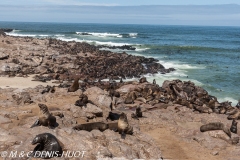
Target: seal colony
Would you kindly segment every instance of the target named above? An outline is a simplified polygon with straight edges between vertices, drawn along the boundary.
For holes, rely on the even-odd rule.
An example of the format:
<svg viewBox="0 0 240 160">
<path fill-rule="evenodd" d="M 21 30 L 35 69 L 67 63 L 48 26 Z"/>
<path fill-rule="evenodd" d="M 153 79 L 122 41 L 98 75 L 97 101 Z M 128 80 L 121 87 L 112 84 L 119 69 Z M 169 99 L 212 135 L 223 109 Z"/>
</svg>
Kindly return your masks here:
<svg viewBox="0 0 240 160">
<path fill-rule="evenodd" d="M 117 54 L 109 51 L 101 50 L 95 46 L 86 43 L 74 42 L 67 42 L 51 38 L 45 39 L 36 39 L 28 37 L 12 37 L 8 36 L 2 31 L 0 31 L 1 37 L 8 37 L 8 42 L 4 41 L 3 42 L 5 49 L 4 57 L 6 57 L 7 63 L 1 64 L 1 68 L 4 68 L 2 74 L 7 74 L 13 76 L 23 77 L 32 74 L 41 74 L 36 76 L 36 80 L 45 82 L 51 80 L 64 80 L 71 81 L 79 77 L 79 80 L 89 82 L 105 79 L 120 80 L 120 78 L 126 79 L 127 78 L 139 77 L 144 74 L 150 73 L 154 74 L 159 72 L 164 73 L 168 73 L 175 70 L 172 68 L 167 69 L 153 58 L 146 58 L 142 56 L 137 56 L 129 55 L 125 52 Z M 16 57 L 21 50 L 23 50 L 25 44 L 29 44 L 30 42 L 36 49 L 35 53 L 29 52 L 25 52 L 20 56 Z M 77 82 L 75 81 L 74 85 L 69 88 L 69 92 L 72 92 L 77 89 Z M 9 52 L 12 47 L 17 47 L 19 50 Z M 14 42 L 16 40 L 22 42 L 22 45 Z M 8 46 L 9 50 L 7 50 Z"/>
<path fill-rule="evenodd" d="M 191 122 L 195 120 L 195 117 L 208 116 L 225 116 L 225 120 L 232 120 L 232 126 L 230 127 L 224 123 L 216 121 L 202 125 L 198 124 L 194 129 L 202 132 L 222 130 L 228 137 L 226 140 L 231 142 L 230 144 L 234 145 L 238 143 L 239 139 L 237 131 L 237 121 L 239 117 L 239 104 L 235 107 L 231 106 L 231 102 L 218 102 L 216 97 L 209 95 L 207 91 L 191 82 L 186 82 L 179 80 L 165 80 L 161 87 L 154 79 L 151 84 L 142 75 L 148 73 L 167 73 L 175 69 L 166 69 L 153 58 L 147 58 L 139 56 L 132 56 L 125 53 L 116 54 L 109 51 L 98 50 L 97 47 L 85 43 L 69 42 L 65 42 L 53 39 L 37 39 L 26 37 L 11 37 L 0 31 L 0 45 L 4 47 L 4 54 L 0 54 L 1 75 L 10 77 L 19 76 L 23 77 L 33 74 L 37 74 L 34 79 L 41 83 L 54 79 L 55 87 L 49 86 L 44 87 L 40 85 L 33 88 L 24 89 L 23 91 L 11 89 L 0 90 L 4 95 L 0 95 L 0 101 L 5 104 L 0 108 L 4 111 L 0 115 L 4 127 L 12 127 L 9 135 L 14 136 L 17 132 L 21 135 L 23 131 L 28 136 L 35 137 L 32 144 L 40 143 L 35 147 L 34 152 L 41 151 L 57 151 L 62 152 L 64 147 L 68 150 L 75 149 L 82 149 L 84 144 L 88 150 L 88 159 L 96 159 L 97 153 L 110 158 L 115 157 L 112 155 L 124 156 L 130 159 L 136 158 L 151 159 L 159 159 L 161 152 L 150 139 L 146 137 L 148 143 L 145 142 L 144 135 L 140 128 L 142 123 L 149 127 L 157 128 L 158 125 L 177 125 L 178 120 L 183 118 Z M 19 146 L 27 150 L 30 143 L 22 135 L 24 143 L 15 143 Z M 132 81 L 126 82 L 125 78 L 139 77 L 139 81 Z M 33 110 L 37 103 L 41 112 L 37 115 Z M 0 148 L 10 150 L 10 147 L 4 143 Z M 14 107 L 14 113 L 7 112 L 6 108 Z M 38 116 L 37 121 L 32 125 L 32 116 Z M 35 51 L 25 48 L 29 42 Z M 69 99 L 63 106 L 57 101 Z M 131 151 L 135 155 L 140 155 L 130 157 L 127 151 Z M 199 134 L 204 137 L 206 135 L 194 132 L 194 134 Z M 122 155 L 117 148 L 122 148 Z M 174 109 L 167 112 L 170 107 L 174 107 Z M 52 109 L 50 114 L 47 105 Z M 61 146 L 58 139 L 64 142 Z M 177 132 L 184 134 L 186 130 Z M 164 114 L 171 114 L 170 118 Z M 7 144 L 9 140 L 2 140 Z M 106 78 L 110 81 L 101 81 Z M 10 124 L 14 121 L 18 122 L 15 124 Z M 21 108 L 26 109 L 21 113 Z M 188 116 L 182 116 L 187 112 Z M 93 148 L 99 148 L 98 152 Z M 176 119 L 175 115 L 179 115 Z M 170 123 L 174 119 L 174 123 Z M 0 133 L 4 132 L 0 129 Z M 4 118 L 1 117 L 4 113 Z M 119 140 L 120 137 L 124 139 Z"/>
</svg>

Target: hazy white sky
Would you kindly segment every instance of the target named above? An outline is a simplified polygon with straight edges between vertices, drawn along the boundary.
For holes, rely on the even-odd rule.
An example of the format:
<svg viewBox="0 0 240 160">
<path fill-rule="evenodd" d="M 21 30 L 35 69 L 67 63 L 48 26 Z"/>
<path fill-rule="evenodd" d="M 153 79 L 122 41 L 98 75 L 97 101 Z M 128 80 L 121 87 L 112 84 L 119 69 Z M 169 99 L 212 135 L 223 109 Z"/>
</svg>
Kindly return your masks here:
<svg viewBox="0 0 240 160">
<path fill-rule="evenodd" d="M 0 0 L 0 21 L 10 21 L 33 22 L 60 22 L 83 23 L 105 23 L 140 24 L 186 25 L 192 25 L 231 26 L 240 26 L 240 0 L 172 0 L 100 0 L 26 0 Z"/>
</svg>

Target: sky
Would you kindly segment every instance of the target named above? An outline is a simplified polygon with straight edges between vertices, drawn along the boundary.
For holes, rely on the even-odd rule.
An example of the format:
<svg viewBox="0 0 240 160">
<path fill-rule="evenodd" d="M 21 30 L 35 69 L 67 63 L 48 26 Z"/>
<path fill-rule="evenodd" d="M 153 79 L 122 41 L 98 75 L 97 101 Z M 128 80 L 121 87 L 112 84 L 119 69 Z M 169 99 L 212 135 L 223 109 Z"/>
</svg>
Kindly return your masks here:
<svg viewBox="0 0 240 160">
<path fill-rule="evenodd" d="M 122 6 L 127 6 L 146 5 L 207 5 L 226 4 L 239 4 L 240 6 L 240 0 L 1 0 L 0 5 L 94 5 L 113 6 L 117 6 L 115 5 Z"/>
<path fill-rule="evenodd" d="M 203 0 L 199 1 L 193 0 L 0 0 L 0 21 L 9 21 L 32 22 L 56 22 L 79 23 L 106 23 L 129 24 L 149 24 L 172 25 L 199 25 L 222 26 L 240 26 L 240 0 Z"/>
</svg>

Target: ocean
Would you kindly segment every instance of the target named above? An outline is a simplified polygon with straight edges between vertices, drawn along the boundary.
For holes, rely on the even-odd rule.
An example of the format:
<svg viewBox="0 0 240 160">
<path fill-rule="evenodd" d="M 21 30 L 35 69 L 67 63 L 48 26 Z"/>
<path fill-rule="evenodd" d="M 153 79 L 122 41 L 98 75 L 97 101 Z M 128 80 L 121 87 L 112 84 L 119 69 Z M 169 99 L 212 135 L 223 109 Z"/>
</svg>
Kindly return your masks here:
<svg viewBox="0 0 240 160">
<path fill-rule="evenodd" d="M 168 80 L 179 79 L 183 81 L 192 81 L 197 85 L 202 87 L 207 90 L 209 94 L 217 97 L 219 102 L 227 101 L 231 101 L 234 107 L 240 98 L 240 27 L 189 26 L 148 25 L 118 24 L 102 24 L 58 23 L 45 23 L 15 22 L 0 22 L 0 28 L 11 28 L 15 30 L 7 34 L 14 36 L 27 36 L 41 38 L 51 37 L 65 41 L 69 41 L 86 42 L 95 45 L 105 45 L 114 46 L 131 45 L 137 49 L 133 51 L 114 49 L 110 50 L 119 53 L 124 51 L 129 54 L 156 58 L 166 68 L 172 67 L 176 69 L 173 73 L 165 74 L 145 75 L 150 83 L 154 78 L 160 86 L 164 80 Z"/>
</svg>

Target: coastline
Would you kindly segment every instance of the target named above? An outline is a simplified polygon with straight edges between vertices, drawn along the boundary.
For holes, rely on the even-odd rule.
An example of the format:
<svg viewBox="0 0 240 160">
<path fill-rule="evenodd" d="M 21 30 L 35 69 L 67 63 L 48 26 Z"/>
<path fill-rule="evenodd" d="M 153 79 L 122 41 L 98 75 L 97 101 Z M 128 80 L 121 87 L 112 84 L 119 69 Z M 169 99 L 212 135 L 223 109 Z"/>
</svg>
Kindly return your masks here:
<svg viewBox="0 0 240 160">
<path fill-rule="evenodd" d="M 117 88 L 120 93 L 119 104 L 116 103 L 116 110 L 126 107 L 133 108 L 140 104 L 144 110 L 144 117 L 137 120 L 131 118 L 132 110 L 125 110 L 128 115 L 128 119 L 134 127 L 135 132 L 133 136 L 126 135 L 127 146 L 118 133 L 108 130 L 102 133 L 100 132 L 72 131 L 71 127 L 76 124 L 85 123 L 87 118 L 90 122 L 99 121 L 104 121 L 106 114 L 109 110 L 108 106 L 104 106 L 102 102 L 98 103 L 92 100 L 95 105 L 102 110 L 103 117 L 94 115 L 95 111 L 87 111 L 83 108 L 75 106 L 74 103 L 82 92 L 89 93 L 89 99 L 92 96 L 103 96 L 107 102 L 112 101 L 108 95 L 109 88 L 109 82 L 94 82 L 97 80 L 107 78 L 112 78 L 112 80 L 119 80 L 118 74 L 112 73 L 111 77 L 97 77 L 92 70 L 84 71 L 90 68 L 88 62 L 92 62 L 96 68 L 102 65 L 96 65 L 91 60 L 87 58 L 82 61 L 75 63 L 87 68 L 82 69 L 83 74 L 79 77 L 86 83 L 84 87 L 72 93 L 67 92 L 67 88 L 74 78 L 76 78 L 76 72 L 67 71 L 63 68 L 70 68 L 74 70 L 80 69 L 72 64 L 73 58 L 90 57 L 97 57 L 95 48 L 86 44 L 80 45 L 83 49 L 76 53 L 77 47 L 69 51 L 70 55 L 58 54 L 58 52 L 65 51 L 70 48 L 65 46 L 73 46 L 77 43 L 71 42 L 67 43 L 53 40 L 49 47 L 49 39 L 42 39 L 15 37 L 7 36 L 3 38 L 0 34 L 0 46 L 4 54 L 9 54 L 9 57 L 0 61 L 3 66 L 10 66 L 5 68 L 1 67 L 1 73 L 5 75 L 16 76 L 20 76 L 31 75 L 31 72 L 42 76 L 34 79 L 40 81 L 32 81 L 33 75 L 27 78 L 17 77 L 0 77 L 1 82 L 0 107 L 2 111 L 0 117 L 3 121 L 1 123 L 1 135 L 5 134 L 10 136 L 1 140 L 4 145 L 0 147 L 9 151 L 17 146 L 11 142 L 16 141 L 19 147 L 19 152 L 23 147 L 26 151 L 33 148 L 28 142 L 38 133 L 45 131 L 57 135 L 61 142 L 63 142 L 68 150 L 80 149 L 79 142 L 83 143 L 89 152 L 85 158 L 90 159 L 96 158 L 97 148 L 102 147 L 101 156 L 110 158 L 113 157 L 124 157 L 128 159 L 135 158 L 143 158 L 147 159 L 160 157 L 172 159 L 180 158 L 203 159 L 209 158 L 214 159 L 223 159 L 229 156 L 228 151 L 232 152 L 231 158 L 237 158 L 239 145 L 232 145 L 221 139 L 224 133 L 217 131 L 212 131 L 209 133 L 201 133 L 198 128 L 203 124 L 214 121 L 220 121 L 229 126 L 231 122 L 227 120 L 227 115 L 212 113 L 208 111 L 203 113 L 199 110 L 195 112 L 192 107 L 187 107 L 179 102 L 171 101 L 168 103 L 160 103 L 159 107 L 154 106 L 151 100 L 145 104 L 135 100 L 133 104 L 128 104 L 120 103 L 120 98 L 123 102 L 128 92 L 136 88 L 146 88 L 146 86 L 155 87 L 149 82 L 140 83 L 137 81 L 121 83 L 116 83 Z M 52 130 L 42 126 L 32 129 L 28 128 L 38 116 L 38 108 L 36 107 L 38 103 L 46 103 L 52 112 L 61 112 L 66 116 L 63 118 L 57 117 L 60 126 Z M 130 59 L 127 69 L 133 64 L 138 66 L 142 62 L 149 63 L 149 72 L 153 73 L 157 71 L 168 72 L 159 65 L 155 66 L 154 59 L 141 58 L 140 56 L 132 57 L 126 54 L 121 54 Z M 22 89 L 30 94 L 33 103 L 27 104 L 23 103 L 17 104 L 12 95 L 17 91 L 11 87 Z M 41 94 L 40 91 L 45 89 L 47 85 L 53 85 L 50 80 L 59 81 L 59 84 L 65 80 L 69 81 L 65 87 L 56 87 L 55 93 L 47 93 Z M 99 53 L 115 61 L 113 53 L 105 51 Z M 24 64 L 33 65 L 29 68 L 38 68 L 38 72 L 32 70 L 27 67 L 21 67 L 21 73 L 18 66 Z M 19 63 L 12 63 L 16 57 L 21 56 L 20 51 L 22 55 Z M 101 136 L 108 143 L 107 147 L 101 144 Z M 158 135 L 164 133 L 160 138 L 166 138 L 166 140 L 162 145 Z M 136 70 L 140 73 L 131 73 L 137 75 L 145 72 L 144 68 Z M 46 74 L 50 68 L 57 69 L 52 73 Z M 114 146 L 124 147 L 121 153 Z M 91 147 L 93 137 L 97 142 Z M 40 57 L 48 57 L 51 56 L 50 61 Z M 42 64 L 46 65 L 46 62 L 48 67 L 41 68 Z M 23 144 L 18 144 L 19 140 L 23 140 Z M 175 150 L 180 155 L 173 155 Z M 103 88 L 94 90 L 95 86 Z M 48 83 L 42 83 L 43 78 Z M 114 139 L 115 144 L 111 144 L 112 139 Z M 131 146 L 135 143 L 140 146 Z M 68 141 L 74 144 L 70 146 Z M 175 91 L 170 89 L 169 93 Z M 240 136 L 238 132 L 235 137 Z M 37 88 L 36 85 L 43 85 Z M 88 72 L 92 76 L 87 76 Z M 10 88 L 5 88 L 8 84 Z M 216 135 L 221 135 L 219 139 Z M 124 67 L 120 61 L 121 67 Z M 168 150 L 174 150 L 170 153 Z M 61 68 L 56 67 L 58 64 Z M 10 61 L 11 65 L 7 65 Z M 131 153 L 127 152 L 129 149 Z"/>
<path fill-rule="evenodd" d="M 196 28 L 192 26 L 187 27 L 173 26 L 150 26 L 148 27 L 139 25 L 134 26 L 118 25 L 120 27 L 112 28 L 112 25 L 102 25 L 92 24 L 90 28 L 88 24 L 75 24 L 59 23 L 61 24 L 42 23 L 40 28 L 38 24 L 30 23 L 11 23 L 7 24 L 1 23 L 2 26 L 15 28 L 17 29 L 7 34 L 10 35 L 24 37 L 28 36 L 41 39 L 50 37 L 65 41 L 85 42 L 97 46 L 105 45 L 123 48 L 125 44 L 136 47 L 135 51 L 130 50 L 114 49 L 109 51 L 120 53 L 125 51 L 131 55 L 139 55 L 148 58 L 152 57 L 161 60 L 161 64 L 167 68 L 172 67 L 177 70 L 169 74 L 162 75 L 158 74 L 150 75 L 161 85 L 165 79 L 179 79 L 183 81 L 191 81 L 207 90 L 212 95 L 217 97 L 222 102 L 228 100 L 232 101 L 232 105 L 236 105 L 239 99 L 237 87 L 238 78 L 237 74 L 240 69 L 238 65 L 238 44 L 239 38 L 235 33 L 238 29 L 229 28 L 225 28 L 222 33 L 218 31 L 222 28 L 217 28 L 212 32 L 214 28 L 203 27 L 199 26 Z M 230 40 L 227 35 L 232 35 L 231 43 L 228 41 Z M 45 29 L 49 29 L 47 33 Z M 179 33 L 175 31 L 179 29 Z M 169 34 L 165 35 L 169 30 Z M 209 42 L 205 40 L 209 38 Z M 209 37 L 210 34 L 214 36 Z M 78 33 L 83 33 L 82 35 Z M 209 56 L 204 56 L 206 54 Z"/>
</svg>

